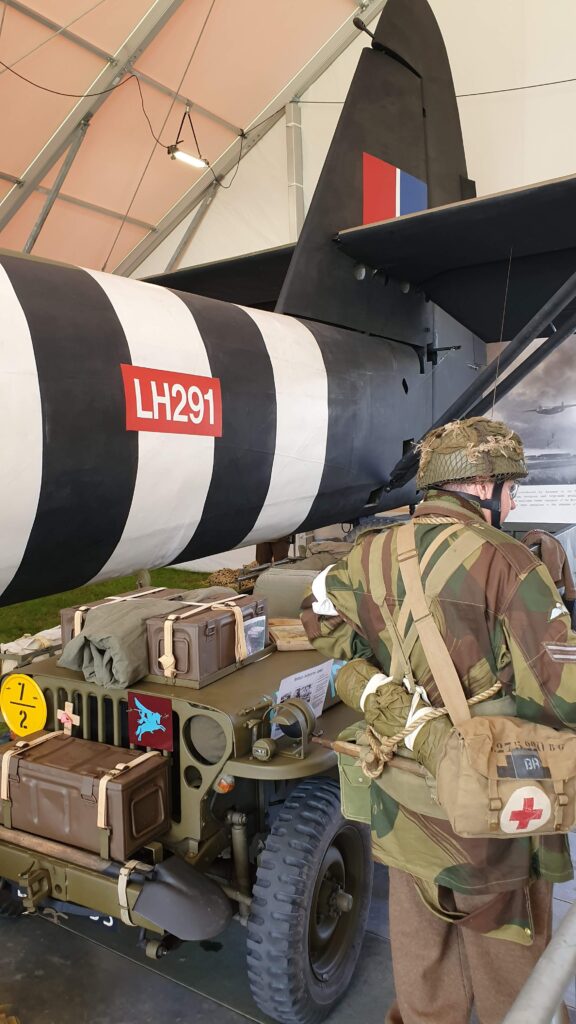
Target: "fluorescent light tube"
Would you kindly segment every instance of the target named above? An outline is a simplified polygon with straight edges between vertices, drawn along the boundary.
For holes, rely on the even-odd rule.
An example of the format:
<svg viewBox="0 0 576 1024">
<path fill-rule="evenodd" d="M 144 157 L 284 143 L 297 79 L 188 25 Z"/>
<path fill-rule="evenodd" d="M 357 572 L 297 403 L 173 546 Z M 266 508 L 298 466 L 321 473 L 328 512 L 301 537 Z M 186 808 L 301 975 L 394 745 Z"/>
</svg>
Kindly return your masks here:
<svg viewBox="0 0 576 1024">
<path fill-rule="evenodd" d="M 208 166 L 207 161 L 199 157 L 194 156 L 175 148 L 170 154 L 172 159 L 176 159 L 193 167 L 199 169 L 205 168 Z"/>
</svg>

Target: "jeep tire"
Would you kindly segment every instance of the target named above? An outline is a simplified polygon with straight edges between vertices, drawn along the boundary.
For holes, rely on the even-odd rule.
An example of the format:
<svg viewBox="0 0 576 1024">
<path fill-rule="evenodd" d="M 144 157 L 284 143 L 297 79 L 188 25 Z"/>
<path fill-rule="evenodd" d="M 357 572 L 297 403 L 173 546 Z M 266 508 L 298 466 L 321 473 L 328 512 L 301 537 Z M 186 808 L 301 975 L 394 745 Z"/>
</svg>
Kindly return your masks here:
<svg viewBox="0 0 576 1024">
<path fill-rule="evenodd" d="M 273 825 L 259 860 L 248 927 L 247 964 L 252 996 L 261 1010 L 283 1024 L 315 1024 L 327 1015 L 347 989 L 359 956 L 369 910 L 373 873 L 369 828 L 341 817 L 338 783 L 325 778 L 307 779 L 297 785 L 285 802 Z"/>
</svg>

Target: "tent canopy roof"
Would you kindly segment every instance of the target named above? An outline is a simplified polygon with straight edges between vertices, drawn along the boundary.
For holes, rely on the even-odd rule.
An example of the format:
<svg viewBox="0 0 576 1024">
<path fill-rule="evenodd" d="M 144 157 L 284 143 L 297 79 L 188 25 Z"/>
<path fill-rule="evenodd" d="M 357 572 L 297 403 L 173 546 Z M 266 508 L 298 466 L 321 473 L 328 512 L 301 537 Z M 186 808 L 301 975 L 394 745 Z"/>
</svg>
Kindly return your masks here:
<svg viewBox="0 0 576 1024">
<path fill-rule="evenodd" d="M 99 269 L 126 271 L 126 258 L 142 240 L 154 238 L 174 210 L 192 209 L 202 191 L 232 168 L 262 134 L 282 116 L 286 103 L 312 80 L 357 34 L 351 22 L 361 6 L 352 0 L 270 0 L 265 6 L 254 0 L 25 0 L 6 0 L 0 15 L 0 102 L 3 144 L 0 159 L 0 246 Z M 212 167 L 198 170 L 170 158 L 165 148 L 174 143 L 188 103 L 200 151 Z M 195 155 L 196 146 L 190 124 L 184 121 L 180 148 Z M 367 20 L 382 9 L 384 0 L 371 0 L 363 16 Z M 58 193 L 36 238 L 39 222 L 52 189 Z M 17 74 L 52 91 L 36 88 Z M 79 94 L 79 99 L 57 93 Z"/>
</svg>

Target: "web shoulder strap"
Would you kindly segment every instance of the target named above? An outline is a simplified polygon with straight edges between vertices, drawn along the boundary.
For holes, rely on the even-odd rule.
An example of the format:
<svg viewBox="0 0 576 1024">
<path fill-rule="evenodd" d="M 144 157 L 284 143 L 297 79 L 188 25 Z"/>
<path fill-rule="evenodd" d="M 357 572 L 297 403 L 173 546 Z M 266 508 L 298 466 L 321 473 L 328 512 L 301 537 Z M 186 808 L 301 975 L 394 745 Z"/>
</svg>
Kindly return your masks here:
<svg viewBox="0 0 576 1024">
<path fill-rule="evenodd" d="M 427 604 L 440 593 L 454 572 L 483 544 L 485 539 L 480 532 L 466 530 L 452 542 L 450 547 L 439 559 L 428 574 L 424 588 Z M 418 636 L 416 625 L 412 624 L 406 635 L 406 627 L 410 612 L 409 602 L 405 601 L 398 620 L 398 625 L 401 635 L 406 637 L 404 646 L 409 657 Z M 423 572 L 430 559 L 427 557 L 435 545 L 429 545 L 420 563 L 420 576 Z M 447 529 L 437 538 L 435 550 L 454 531 Z M 464 530 L 465 524 L 459 523 L 458 531 Z"/>
<path fill-rule="evenodd" d="M 415 683 L 407 654 L 404 648 L 403 641 L 386 601 L 387 592 L 383 567 L 383 547 L 386 539 L 384 533 L 375 538 L 371 546 L 368 566 L 369 588 L 371 597 L 381 614 L 389 634 L 392 647 L 391 652 L 390 677 L 395 680 L 401 681 L 403 677 L 407 678 L 413 692 Z"/>
<path fill-rule="evenodd" d="M 470 712 L 461 683 L 445 643 L 431 614 L 424 592 L 416 547 L 414 523 L 410 521 L 399 528 L 397 538 L 398 561 L 414 623 L 434 680 L 452 721 L 455 725 L 470 718 Z M 443 557 L 449 556 L 449 551 Z"/>
</svg>

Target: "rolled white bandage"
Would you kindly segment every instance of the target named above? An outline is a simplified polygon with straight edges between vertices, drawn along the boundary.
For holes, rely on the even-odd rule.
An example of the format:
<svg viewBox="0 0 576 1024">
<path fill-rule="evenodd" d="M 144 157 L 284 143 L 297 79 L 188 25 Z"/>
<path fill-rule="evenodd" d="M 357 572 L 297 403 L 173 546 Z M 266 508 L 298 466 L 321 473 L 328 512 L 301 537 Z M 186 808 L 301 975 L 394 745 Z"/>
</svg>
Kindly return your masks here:
<svg viewBox="0 0 576 1024">
<path fill-rule="evenodd" d="M 391 682 L 393 677 L 386 676 L 382 673 L 377 673 L 373 676 L 372 676 L 366 685 L 360 697 L 360 708 L 363 712 L 365 709 L 365 702 L 368 696 L 376 692 L 381 687 Z"/>
<path fill-rule="evenodd" d="M 312 605 L 312 610 L 319 615 L 323 615 L 334 616 L 338 614 L 337 610 L 330 599 L 327 595 L 326 584 L 326 578 L 328 573 L 333 567 L 335 563 L 333 563 L 318 574 L 313 581 L 311 587 L 313 595 L 316 599 Z"/>
</svg>

